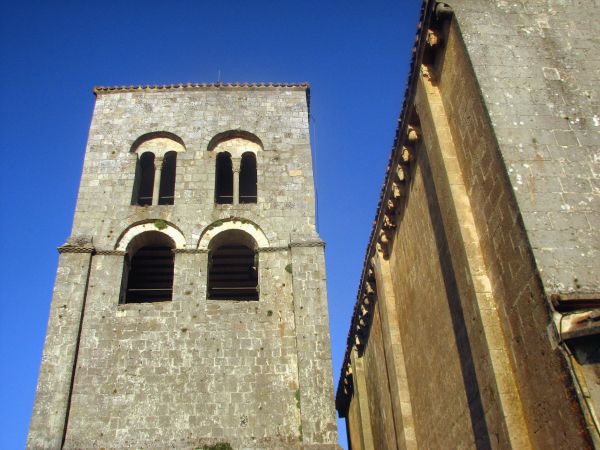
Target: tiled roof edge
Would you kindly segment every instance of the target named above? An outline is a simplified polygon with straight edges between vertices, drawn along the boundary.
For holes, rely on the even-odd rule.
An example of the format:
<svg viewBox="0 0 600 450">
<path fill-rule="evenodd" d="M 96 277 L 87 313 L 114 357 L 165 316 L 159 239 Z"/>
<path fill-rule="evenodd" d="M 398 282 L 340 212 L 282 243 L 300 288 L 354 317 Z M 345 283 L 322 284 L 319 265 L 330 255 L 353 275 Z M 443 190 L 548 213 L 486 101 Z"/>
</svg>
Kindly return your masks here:
<svg viewBox="0 0 600 450">
<path fill-rule="evenodd" d="M 141 85 L 119 86 L 94 86 L 93 91 L 94 95 L 111 93 L 134 92 L 156 92 L 178 90 L 188 90 L 219 89 L 247 89 L 290 88 L 308 90 L 310 89 L 310 84 L 306 82 L 300 83 L 250 83 L 246 82 L 226 83 L 219 83 L 182 83 L 163 85 Z"/>
</svg>

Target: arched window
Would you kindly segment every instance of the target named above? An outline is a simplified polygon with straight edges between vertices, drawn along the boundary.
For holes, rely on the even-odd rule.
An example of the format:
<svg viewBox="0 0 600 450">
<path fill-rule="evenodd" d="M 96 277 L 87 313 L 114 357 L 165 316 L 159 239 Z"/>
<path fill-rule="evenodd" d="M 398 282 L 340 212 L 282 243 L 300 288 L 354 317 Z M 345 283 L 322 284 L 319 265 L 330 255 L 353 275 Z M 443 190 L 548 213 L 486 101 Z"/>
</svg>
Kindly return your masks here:
<svg viewBox="0 0 600 450">
<path fill-rule="evenodd" d="M 177 153 L 186 151 L 183 142 L 177 135 L 166 132 L 154 132 L 143 135 L 134 142 L 131 151 L 138 155 L 138 162 L 134 186 L 132 203 L 143 206 L 150 205 L 174 205 Z"/>
<path fill-rule="evenodd" d="M 217 300 L 258 300 L 259 296 L 258 279 L 258 257 L 256 241 L 248 234 L 240 230 L 227 230 L 215 236 L 209 244 L 208 290 L 208 299 Z"/>
<path fill-rule="evenodd" d="M 215 135 L 208 144 L 207 150 L 217 154 L 215 194 L 215 202 L 232 204 L 257 203 L 257 169 L 258 153 L 263 152 L 263 144 L 257 136 L 249 132 L 240 129 L 226 131 Z M 226 157 L 221 154 L 227 154 L 227 161 L 219 161 Z M 228 192 L 223 195 L 223 191 Z"/>
<path fill-rule="evenodd" d="M 136 192 L 134 202 L 141 206 L 150 205 L 152 204 L 152 197 L 155 171 L 154 162 L 155 157 L 153 153 L 149 152 L 144 152 L 138 160 L 137 174 L 136 179 L 136 188 L 134 188 L 134 192 Z"/>
<path fill-rule="evenodd" d="M 176 167 L 177 152 L 173 151 L 170 151 L 165 154 L 163 161 L 160 181 L 159 200 L 158 205 L 170 205 L 174 204 L 175 183 Z"/>
<path fill-rule="evenodd" d="M 233 203 L 233 177 L 231 155 L 225 151 L 217 155 L 216 163 L 215 184 L 215 202 L 219 204 L 229 204 Z"/>
<path fill-rule="evenodd" d="M 239 199 L 240 203 L 257 203 L 257 176 L 256 157 L 254 153 L 250 152 L 246 152 L 242 156 L 240 168 L 239 191 Z"/>
<path fill-rule="evenodd" d="M 172 300 L 174 268 L 174 256 L 172 251 L 174 247 L 173 240 L 165 234 L 157 231 L 149 231 L 136 236 L 129 245 L 123 279 L 123 287 L 121 298 L 121 303 L 136 303 L 166 301 Z"/>
</svg>

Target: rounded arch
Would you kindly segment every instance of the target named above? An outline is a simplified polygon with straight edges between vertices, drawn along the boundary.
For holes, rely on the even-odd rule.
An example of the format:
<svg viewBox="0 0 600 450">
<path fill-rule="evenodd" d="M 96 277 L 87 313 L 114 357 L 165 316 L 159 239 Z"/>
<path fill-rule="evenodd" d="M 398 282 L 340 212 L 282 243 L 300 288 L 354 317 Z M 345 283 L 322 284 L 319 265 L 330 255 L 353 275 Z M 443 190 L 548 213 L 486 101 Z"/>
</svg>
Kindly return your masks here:
<svg viewBox="0 0 600 450">
<path fill-rule="evenodd" d="M 231 218 L 231 219 L 216 221 L 205 228 L 200 237 L 198 244 L 198 249 L 203 250 L 208 250 L 214 246 L 213 239 L 217 238 L 217 235 L 227 231 L 236 230 L 240 232 L 244 232 L 250 236 L 253 240 L 252 248 L 256 249 L 269 247 L 269 243 L 266 236 L 259 226 L 252 222 L 244 219 L 236 218 Z M 215 242 L 219 242 L 221 238 L 218 238 Z"/>
<path fill-rule="evenodd" d="M 262 141 L 254 134 L 244 130 L 238 129 L 236 130 L 228 130 L 217 134 L 212 138 L 208 144 L 207 149 L 209 151 L 214 151 L 216 147 L 225 142 L 229 140 L 236 139 L 242 139 L 250 142 L 256 144 L 261 150 L 265 150 Z"/>
<path fill-rule="evenodd" d="M 213 236 L 208 245 L 208 250 L 213 250 L 231 242 L 242 245 L 254 251 L 258 249 L 258 244 L 254 237 L 246 231 L 235 228 L 231 229 L 225 230 Z"/>
<path fill-rule="evenodd" d="M 144 238 L 142 234 L 150 232 L 159 233 L 164 235 L 172 241 L 174 249 L 184 249 L 186 243 L 184 235 L 176 226 L 161 219 L 157 219 L 134 224 L 124 230 L 117 240 L 115 247 L 116 250 L 131 253 L 144 244 Z"/>
<path fill-rule="evenodd" d="M 121 303 L 138 303 L 171 301 L 173 296 L 174 264 L 173 250 L 176 244 L 173 238 L 166 233 L 156 230 L 149 230 L 136 235 L 131 239 L 126 248 L 127 254 L 125 261 L 120 300 Z"/>
<path fill-rule="evenodd" d="M 239 203 L 257 203 L 257 162 L 255 152 L 247 151 L 241 155 L 241 159 L 239 177 Z"/>
<path fill-rule="evenodd" d="M 153 132 L 147 133 L 137 138 L 133 143 L 130 152 L 140 154 L 147 152 L 151 152 L 158 156 L 163 156 L 170 151 L 180 152 L 184 152 L 186 149 L 184 142 L 180 137 L 173 133 L 165 131 L 157 131 Z"/>
</svg>

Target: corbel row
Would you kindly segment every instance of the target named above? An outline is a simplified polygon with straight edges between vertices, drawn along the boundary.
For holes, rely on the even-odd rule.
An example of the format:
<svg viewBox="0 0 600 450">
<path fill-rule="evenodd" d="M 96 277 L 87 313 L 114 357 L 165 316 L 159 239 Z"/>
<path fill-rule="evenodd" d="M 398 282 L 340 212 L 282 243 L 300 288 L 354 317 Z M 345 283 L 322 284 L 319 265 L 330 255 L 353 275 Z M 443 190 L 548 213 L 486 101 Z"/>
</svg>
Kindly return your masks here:
<svg viewBox="0 0 600 450">
<path fill-rule="evenodd" d="M 440 55 L 446 41 L 445 36 L 447 29 L 446 25 L 451 18 L 453 13 L 452 9 L 447 3 L 439 2 L 435 5 L 433 17 L 424 37 L 425 44 L 423 48 L 423 52 L 421 68 L 422 75 L 434 83 L 437 79 L 435 68 Z"/>
<path fill-rule="evenodd" d="M 342 390 L 344 395 L 348 397 L 352 395 L 353 391 L 352 367 L 349 362 L 343 370 L 342 379 Z"/>
<path fill-rule="evenodd" d="M 418 36 L 413 51 L 413 60 L 411 64 L 411 72 L 404 102 L 400 125 L 379 209 L 378 216 L 365 264 L 365 268 L 357 302 L 354 309 L 340 381 L 336 403 L 339 409 L 352 394 L 353 389 L 352 380 L 351 351 L 356 348 L 361 354 L 364 350 L 373 316 L 373 307 L 376 300 L 376 288 L 372 262 L 370 258 L 373 246 L 386 260 L 389 256 L 389 249 L 402 213 L 408 191 L 411 167 L 416 158 L 416 152 L 421 136 L 418 117 L 410 105 L 414 93 L 415 77 L 420 76 L 419 68 L 428 76 L 444 46 L 448 20 L 454 15 L 451 7 L 446 3 L 432 1 L 422 13 Z"/>
<path fill-rule="evenodd" d="M 373 267 L 371 265 L 368 270 L 359 295 L 350 331 L 351 339 L 348 343 L 350 348 L 347 349 L 345 361 L 343 367 L 340 387 L 346 396 L 351 395 L 353 387 L 352 378 L 352 367 L 350 359 L 350 352 L 355 348 L 360 356 L 364 351 L 366 342 L 368 341 L 369 332 L 373 317 L 374 308 L 377 298 L 377 289 Z"/>
<path fill-rule="evenodd" d="M 364 346 L 368 339 L 369 332 L 373 317 L 374 308 L 377 298 L 377 289 L 373 267 L 370 265 L 367 271 L 358 300 L 358 307 L 354 327 L 354 346 L 361 354 L 364 350 Z"/>
<path fill-rule="evenodd" d="M 421 131 L 416 122 L 407 126 L 398 151 L 397 162 L 394 169 L 392 169 L 388 175 L 391 179 L 390 185 L 382 205 L 381 220 L 381 225 L 377 233 L 376 250 L 381 253 L 386 260 L 389 256 L 389 251 L 401 211 L 402 202 L 408 191 L 410 168 L 411 164 L 415 161 L 418 144 L 421 138 Z"/>
</svg>

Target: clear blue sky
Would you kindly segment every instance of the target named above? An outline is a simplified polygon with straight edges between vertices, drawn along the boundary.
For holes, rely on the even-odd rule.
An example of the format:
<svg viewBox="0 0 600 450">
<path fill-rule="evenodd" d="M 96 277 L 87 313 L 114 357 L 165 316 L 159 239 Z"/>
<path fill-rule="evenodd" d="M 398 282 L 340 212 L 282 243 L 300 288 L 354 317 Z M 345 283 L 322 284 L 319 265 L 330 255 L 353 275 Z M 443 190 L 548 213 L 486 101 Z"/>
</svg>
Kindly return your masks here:
<svg viewBox="0 0 600 450">
<path fill-rule="evenodd" d="M 12 3 L 6 0 L 0 4 L 0 54 L 1 194 L 0 247 L 2 252 L 0 326 L 0 397 L 1 449 L 24 448 L 34 396 L 57 261 L 56 248 L 69 236 L 94 98 L 91 91 L 94 85 L 167 84 L 182 82 L 215 82 L 220 69 L 221 81 L 310 82 L 318 208 L 319 232 L 327 244 L 326 251 L 334 378 L 337 382 L 359 277 L 403 97 L 420 5 L 420 0 L 276 1 L 127 1 L 24 0 Z M 345 442 L 343 423 L 339 422 L 343 446 Z"/>
</svg>

